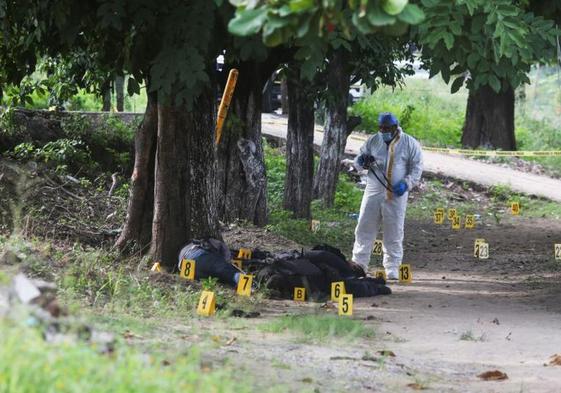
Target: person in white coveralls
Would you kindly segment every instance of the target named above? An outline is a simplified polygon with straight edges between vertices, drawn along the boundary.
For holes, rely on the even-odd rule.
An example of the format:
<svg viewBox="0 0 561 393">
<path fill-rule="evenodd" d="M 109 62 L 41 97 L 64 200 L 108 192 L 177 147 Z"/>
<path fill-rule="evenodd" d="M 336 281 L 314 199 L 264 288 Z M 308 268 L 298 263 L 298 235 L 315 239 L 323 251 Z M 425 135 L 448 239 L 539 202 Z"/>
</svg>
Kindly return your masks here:
<svg viewBox="0 0 561 393">
<path fill-rule="evenodd" d="M 360 154 L 356 157 L 354 163 L 357 169 L 368 170 L 367 183 L 362 200 L 358 222 L 355 231 L 355 240 L 353 250 L 353 261 L 367 270 L 375 240 L 381 225 L 383 230 L 383 263 L 388 281 L 398 279 L 398 270 L 403 258 L 404 223 L 409 191 L 415 187 L 420 180 L 423 168 L 422 152 L 420 145 L 417 140 L 402 130 L 396 117 L 390 112 L 379 114 L 379 132 L 369 137 L 360 150 Z"/>
</svg>

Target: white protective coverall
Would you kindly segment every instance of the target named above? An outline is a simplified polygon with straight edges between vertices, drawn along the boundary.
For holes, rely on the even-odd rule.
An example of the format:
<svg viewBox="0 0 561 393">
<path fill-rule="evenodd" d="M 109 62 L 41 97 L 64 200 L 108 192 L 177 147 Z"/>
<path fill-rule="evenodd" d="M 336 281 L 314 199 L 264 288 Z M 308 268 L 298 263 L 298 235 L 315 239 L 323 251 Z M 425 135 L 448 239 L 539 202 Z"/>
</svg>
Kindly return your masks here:
<svg viewBox="0 0 561 393">
<path fill-rule="evenodd" d="M 421 147 L 417 140 L 405 133 L 398 127 L 397 134 L 389 145 L 384 142 L 380 131 L 370 137 L 361 148 L 359 155 L 355 159 L 355 166 L 360 170 L 364 169 L 358 163 L 358 157 L 362 154 L 368 154 L 374 157 L 378 165 L 372 164 L 367 177 L 367 183 L 362 200 L 358 222 L 355 232 L 355 241 L 353 249 L 353 260 L 361 265 L 366 269 L 369 263 L 374 244 L 381 222 L 383 223 L 383 264 L 387 274 L 396 276 L 403 257 L 403 250 L 404 224 L 408 195 L 408 191 L 414 188 L 420 180 L 423 167 Z M 388 191 L 376 178 L 372 172 L 374 169 L 381 180 L 385 182 L 382 170 L 391 182 L 389 188 L 403 180 L 407 183 L 408 189 L 403 195 L 399 197 Z"/>
</svg>

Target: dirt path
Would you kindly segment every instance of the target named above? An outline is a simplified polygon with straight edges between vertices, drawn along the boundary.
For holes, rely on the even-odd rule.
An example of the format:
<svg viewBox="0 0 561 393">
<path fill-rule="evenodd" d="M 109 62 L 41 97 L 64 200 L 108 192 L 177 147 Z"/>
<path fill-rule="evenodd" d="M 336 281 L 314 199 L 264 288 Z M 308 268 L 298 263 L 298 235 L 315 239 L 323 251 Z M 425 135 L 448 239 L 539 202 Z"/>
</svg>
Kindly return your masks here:
<svg viewBox="0 0 561 393">
<path fill-rule="evenodd" d="M 211 358 L 236 364 L 240 371 L 252 376 L 256 390 L 278 387 L 279 391 L 311 391 L 318 392 L 361 391 L 399 392 L 420 389 L 437 392 L 561 392 L 561 366 L 544 366 L 552 355 L 561 353 L 561 264 L 553 259 L 553 243 L 561 241 L 561 221 L 512 217 L 497 226 L 451 232 L 447 227 L 412 221 L 406 225 L 406 261 L 412 264 L 415 280 L 411 285 L 391 284 L 394 293 L 390 296 L 356 299 L 353 317 L 376 330 L 376 337 L 356 339 L 350 342 L 335 338 L 311 343 L 290 332 L 272 334 L 258 330 L 258 325 L 280 315 L 336 313 L 334 309 L 325 311 L 318 303 L 296 304 L 290 301 L 269 301 L 262 310 L 262 318 L 240 321 L 242 327 L 233 328 L 229 322 L 218 328 L 217 334 L 236 338 L 235 343 L 207 352 Z M 472 257 L 473 240 L 484 237 L 491 245 L 491 258 L 485 262 Z M 477 374 L 496 369 L 506 373 L 508 380 L 496 382 L 479 380 Z M 201 320 L 199 328 L 204 331 L 212 327 L 212 322 Z M 380 356 L 380 350 L 392 350 L 396 356 Z"/>
<path fill-rule="evenodd" d="M 449 155 L 430 152 L 424 152 L 424 165 L 427 172 L 440 173 L 446 176 L 468 181 L 487 186 L 500 184 L 508 186 L 515 191 L 538 196 L 561 202 L 561 180 L 554 179 L 549 177 L 532 174 L 482 162 Z M 282 138 L 286 137 L 286 117 L 268 114 L 264 114 L 262 118 L 262 130 L 264 134 Z M 352 133 L 347 142 L 346 152 L 353 155 L 357 154 L 366 137 Z M 323 128 L 317 125 L 313 143 L 320 146 L 323 138 Z"/>
</svg>

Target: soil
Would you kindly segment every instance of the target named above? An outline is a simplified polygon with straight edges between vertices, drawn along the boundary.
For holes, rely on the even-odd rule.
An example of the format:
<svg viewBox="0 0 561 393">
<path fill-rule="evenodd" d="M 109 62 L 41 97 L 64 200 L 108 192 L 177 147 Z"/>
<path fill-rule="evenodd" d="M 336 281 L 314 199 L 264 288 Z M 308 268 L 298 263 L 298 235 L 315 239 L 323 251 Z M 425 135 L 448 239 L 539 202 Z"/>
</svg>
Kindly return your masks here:
<svg viewBox="0 0 561 393">
<path fill-rule="evenodd" d="M 507 217 L 498 224 L 486 224 L 473 230 L 452 231 L 449 224 L 438 226 L 430 222 L 408 220 L 406 224 L 405 262 L 412 265 L 413 282 L 409 285 L 392 283 L 393 295 L 355 300 L 353 318 L 376 330 L 376 337 L 351 340 L 331 339 L 320 342 L 306 342 L 292 333 L 265 333 L 258 329 L 259 324 L 281 315 L 336 313 L 335 307 L 324 307 L 320 304 L 265 300 L 257 309 L 262 316 L 233 323 L 233 318 L 198 318 L 187 321 L 157 321 L 163 330 L 151 332 L 155 337 L 163 332 L 168 345 L 179 348 L 193 343 L 202 344 L 191 332 L 200 331 L 224 339 L 203 351 L 206 360 L 217 367 L 227 362 L 235 364 L 239 378 L 246 378 L 256 392 L 276 387 L 278 391 L 319 391 L 323 392 L 356 391 L 399 392 L 422 389 L 435 392 L 558 392 L 561 388 L 561 366 L 548 365 L 552 356 L 561 352 L 561 261 L 554 261 L 553 248 L 555 243 L 561 243 L 561 219 L 520 217 Z M 27 226 L 30 232 L 37 233 L 47 229 L 50 221 L 64 236 L 76 227 L 89 235 L 83 238 L 99 245 L 106 241 L 100 230 L 115 228 L 118 218 L 106 216 L 116 210 L 122 213 L 122 206 L 106 196 L 97 199 L 62 178 L 41 184 L 31 199 L 44 206 L 50 219 Z M 302 248 L 298 244 L 262 229 L 232 224 L 223 234 L 230 247 L 242 246 L 272 251 Z M 490 245 L 490 259 L 480 261 L 472 256 L 475 238 L 485 238 Z M 477 375 L 494 370 L 504 372 L 509 378 L 499 381 L 483 381 Z M 80 210 L 97 212 L 91 221 L 75 218 L 66 211 Z M 149 279 L 156 285 L 168 285 L 167 276 L 151 274 Z M 393 351 L 395 357 L 378 354 L 383 350 Z M 10 195 L 4 194 L 5 205 L 10 201 Z M 90 228 L 98 228 L 94 237 Z"/>
<path fill-rule="evenodd" d="M 233 344 L 206 352 L 210 359 L 233 358 L 241 369 L 256 377 L 257 390 L 273 386 L 283 387 L 279 391 L 397 391 L 420 390 L 439 392 L 561 392 L 561 366 L 548 365 L 552 356 L 561 353 L 561 262 L 553 259 L 553 244 L 561 242 L 561 221 L 512 217 L 501 223 L 471 230 L 452 231 L 448 226 L 437 226 L 431 223 L 409 221 L 406 230 L 406 262 L 413 266 L 413 284 L 390 284 L 394 292 L 391 296 L 355 299 L 353 318 L 362 320 L 377 331 L 375 338 L 354 340 L 350 342 L 335 339 L 317 343 L 302 343 L 297 335 L 261 333 L 253 322 L 241 330 L 232 330 L 226 325 L 220 334 L 237 338 Z M 297 304 L 291 301 L 268 301 L 262 308 L 260 321 L 287 314 L 336 312 L 313 303 Z M 473 244 L 475 238 L 485 238 L 490 245 L 490 257 L 487 261 L 473 258 Z M 505 372 L 508 378 L 500 381 L 484 381 L 477 376 L 493 369 Z M 378 355 L 381 350 L 392 350 L 396 357 Z M 202 329 L 209 321 L 201 320 Z"/>
</svg>

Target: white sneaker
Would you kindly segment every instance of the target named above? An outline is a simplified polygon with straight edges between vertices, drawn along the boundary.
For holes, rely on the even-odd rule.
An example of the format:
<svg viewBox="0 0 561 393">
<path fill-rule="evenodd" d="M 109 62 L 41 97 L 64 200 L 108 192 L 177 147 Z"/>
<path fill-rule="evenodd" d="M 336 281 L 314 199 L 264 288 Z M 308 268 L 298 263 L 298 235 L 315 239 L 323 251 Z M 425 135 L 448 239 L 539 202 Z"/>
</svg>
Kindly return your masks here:
<svg viewBox="0 0 561 393">
<path fill-rule="evenodd" d="M 397 280 L 398 278 L 398 274 L 397 270 L 386 270 L 386 276 L 387 280 Z"/>
</svg>

